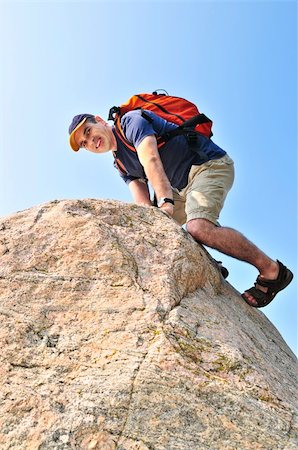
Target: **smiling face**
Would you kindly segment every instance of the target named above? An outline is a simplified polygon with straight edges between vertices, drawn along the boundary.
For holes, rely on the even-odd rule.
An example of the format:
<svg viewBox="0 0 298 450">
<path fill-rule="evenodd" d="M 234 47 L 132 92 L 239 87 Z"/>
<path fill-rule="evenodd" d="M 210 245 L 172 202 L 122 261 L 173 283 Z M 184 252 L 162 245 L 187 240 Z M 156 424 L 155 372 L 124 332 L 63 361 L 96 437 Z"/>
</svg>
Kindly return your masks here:
<svg viewBox="0 0 298 450">
<path fill-rule="evenodd" d="M 91 122 L 87 120 L 87 121 L 82 124 L 74 134 L 75 141 L 79 147 L 87 150 L 94 153 L 104 153 L 117 148 L 116 140 L 111 127 L 102 119 L 98 116 L 95 116 L 96 123 Z"/>
</svg>

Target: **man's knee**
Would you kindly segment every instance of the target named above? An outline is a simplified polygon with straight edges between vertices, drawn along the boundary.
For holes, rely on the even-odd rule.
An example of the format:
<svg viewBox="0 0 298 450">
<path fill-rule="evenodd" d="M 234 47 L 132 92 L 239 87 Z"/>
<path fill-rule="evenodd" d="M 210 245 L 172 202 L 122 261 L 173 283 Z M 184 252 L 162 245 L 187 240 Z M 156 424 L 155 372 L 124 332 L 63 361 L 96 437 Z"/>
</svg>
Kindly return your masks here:
<svg viewBox="0 0 298 450">
<path fill-rule="evenodd" d="M 186 228 L 188 232 L 194 239 L 203 243 L 210 235 L 216 229 L 216 225 L 208 220 L 206 219 L 193 219 L 189 221 L 188 220 L 186 227 Z"/>
</svg>

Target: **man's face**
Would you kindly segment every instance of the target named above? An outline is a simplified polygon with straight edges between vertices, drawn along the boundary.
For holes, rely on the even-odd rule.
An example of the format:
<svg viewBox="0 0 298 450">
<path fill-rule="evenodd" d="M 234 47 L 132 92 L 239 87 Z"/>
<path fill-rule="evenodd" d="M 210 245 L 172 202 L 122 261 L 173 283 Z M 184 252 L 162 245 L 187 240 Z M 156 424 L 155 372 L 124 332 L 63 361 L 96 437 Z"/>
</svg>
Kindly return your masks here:
<svg viewBox="0 0 298 450">
<path fill-rule="evenodd" d="M 97 116 L 95 117 L 96 123 L 86 122 L 74 133 L 74 138 L 79 147 L 85 149 L 94 153 L 103 153 L 107 152 L 111 150 L 116 150 L 116 140 L 111 128 L 104 120 Z"/>
</svg>

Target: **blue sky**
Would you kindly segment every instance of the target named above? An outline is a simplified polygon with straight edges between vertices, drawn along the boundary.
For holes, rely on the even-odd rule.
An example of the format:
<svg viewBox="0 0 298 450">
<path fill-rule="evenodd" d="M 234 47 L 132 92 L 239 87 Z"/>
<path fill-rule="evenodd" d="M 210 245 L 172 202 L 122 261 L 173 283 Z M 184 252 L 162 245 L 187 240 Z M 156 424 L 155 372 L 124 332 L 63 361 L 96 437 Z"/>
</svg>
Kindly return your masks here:
<svg viewBox="0 0 298 450">
<path fill-rule="evenodd" d="M 81 151 L 77 155 L 68 148 L 67 128 L 74 114 L 89 112 L 107 118 L 109 107 L 123 103 L 133 94 L 164 88 L 171 94 L 188 98 L 199 106 L 200 110 L 214 120 L 213 140 L 228 152 L 235 162 L 236 178 L 221 217 L 221 224 L 238 229 L 273 258 L 279 259 L 297 273 L 297 19 L 297 5 L 295 1 L 175 1 L 154 1 L 42 2 L 0 2 L 2 22 L 0 33 L 0 217 L 54 199 L 79 198 L 110 198 L 131 202 L 129 191 L 113 168 L 111 154 L 97 155 Z M 262 311 L 274 324 L 292 349 L 297 350 L 297 283 L 293 283 Z M 230 270 L 229 280 L 240 292 L 252 286 L 257 274 L 256 270 L 245 264 L 213 252 Z"/>
</svg>

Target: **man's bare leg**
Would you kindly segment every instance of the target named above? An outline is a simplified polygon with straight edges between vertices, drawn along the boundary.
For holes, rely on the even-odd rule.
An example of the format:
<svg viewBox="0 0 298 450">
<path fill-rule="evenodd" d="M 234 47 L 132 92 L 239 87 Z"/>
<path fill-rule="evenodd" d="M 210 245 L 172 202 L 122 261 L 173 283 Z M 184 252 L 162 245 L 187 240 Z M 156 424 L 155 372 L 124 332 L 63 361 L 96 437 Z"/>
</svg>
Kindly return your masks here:
<svg viewBox="0 0 298 450">
<path fill-rule="evenodd" d="M 273 280 L 277 278 L 279 271 L 279 267 L 276 261 L 272 260 L 255 245 L 239 232 L 233 229 L 225 227 L 218 227 L 206 219 L 192 219 L 187 224 L 187 231 L 192 235 L 194 239 L 205 245 L 237 259 L 244 261 L 252 265 L 258 269 L 261 277 L 271 280 Z M 252 296 L 245 292 L 244 294 L 249 303 L 253 305 L 257 305 L 256 301 Z M 257 288 L 266 292 L 266 288 L 257 285 Z"/>
</svg>

